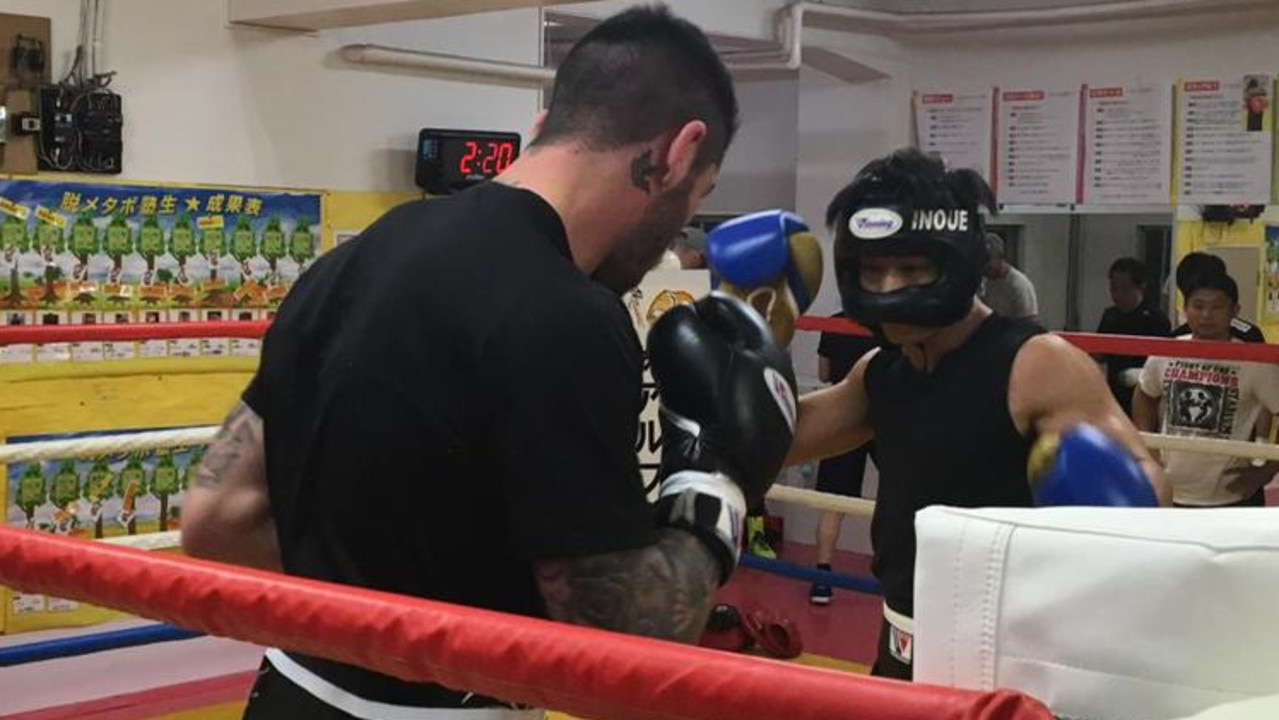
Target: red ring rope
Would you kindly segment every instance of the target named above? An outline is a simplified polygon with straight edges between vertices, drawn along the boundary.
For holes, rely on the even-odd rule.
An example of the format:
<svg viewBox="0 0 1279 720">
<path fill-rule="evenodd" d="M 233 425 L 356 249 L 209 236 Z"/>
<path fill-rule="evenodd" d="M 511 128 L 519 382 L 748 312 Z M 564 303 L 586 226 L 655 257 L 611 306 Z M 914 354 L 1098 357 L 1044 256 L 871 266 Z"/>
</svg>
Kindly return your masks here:
<svg viewBox="0 0 1279 720">
<path fill-rule="evenodd" d="M 65 325 L 0 326 L 0 346 L 23 344 L 40 344 L 105 341 L 119 342 L 197 338 L 262 338 L 269 325 L 269 321 L 240 321 L 232 322 L 149 323 L 145 324 Z"/>
<path fill-rule="evenodd" d="M 261 338 L 271 321 L 241 321 L 149 324 L 107 325 L 10 326 L 0 327 L 0 345 L 111 341 L 117 342 L 194 338 Z M 1258 362 L 1279 364 L 1279 345 L 1196 341 L 1192 343 L 1175 339 L 1059 332 L 1056 334 L 1088 353 L 1133 356 L 1161 356 Z M 868 336 L 870 332 L 851 321 L 835 318 L 805 316 L 798 319 L 796 326 L 797 330 Z"/>
<path fill-rule="evenodd" d="M 1279 346 L 1267 344 L 1197 341 L 1191 342 L 1173 339 L 1088 333 L 1054 332 L 1087 353 L 1132 356 L 1158 356 L 1260 362 L 1279 364 Z M 805 316 L 798 319 L 795 327 L 800 330 L 864 336 L 870 336 L 870 331 L 847 319 Z"/>
<path fill-rule="evenodd" d="M 897 682 L 743 656 L 667 642 L 274 574 L 164 554 L 158 554 L 12 528 L 0 528 L 0 583 L 19 589 L 112 607 L 193 630 L 355 664 L 406 680 L 425 681 L 585 717 L 607 717 L 615 720 L 785 718 L 789 720 L 1053 720 L 1048 710 L 1036 700 L 1011 691 L 978 692 Z"/>
</svg>

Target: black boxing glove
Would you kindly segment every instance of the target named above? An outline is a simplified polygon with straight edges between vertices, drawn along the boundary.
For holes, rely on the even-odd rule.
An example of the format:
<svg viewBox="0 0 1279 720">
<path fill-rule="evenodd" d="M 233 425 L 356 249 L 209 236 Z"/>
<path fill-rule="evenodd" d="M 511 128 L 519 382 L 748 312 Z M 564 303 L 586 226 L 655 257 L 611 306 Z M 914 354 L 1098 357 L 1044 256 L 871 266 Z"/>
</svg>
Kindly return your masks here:
<svg viewBox="0 0 1279 720">
<path fill-rule="evenodd" d="M 664 313 L 649 331 L 647 347 L 660 401 L 662 440 L 658 518 L 662 523 L 692 531 L 708 543 L 724 568 L 720 581 L 726 581 L 740 558 L 742 524 L 748 508 L 760 503 L 777 476 L 793 440 L 796 418 L 796 381 L 789 356 L 776 341 L 767 323 L 743 301 L 716 291 L 690 305 L 680 305 Z"/>
</svg>

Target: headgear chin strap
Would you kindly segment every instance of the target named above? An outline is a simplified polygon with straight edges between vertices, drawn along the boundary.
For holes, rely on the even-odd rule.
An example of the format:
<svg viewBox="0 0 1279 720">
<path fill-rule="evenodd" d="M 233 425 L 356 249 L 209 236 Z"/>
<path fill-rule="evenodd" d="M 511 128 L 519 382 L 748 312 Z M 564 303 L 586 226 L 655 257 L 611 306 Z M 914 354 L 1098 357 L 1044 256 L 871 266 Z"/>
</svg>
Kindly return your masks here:
<svg viewBox="0 0 1279 720">
<path fill-rule="evenodd" d="M 834 247 L 836 277 L 846 316 L 874 330 L 884 323 L 931 327 L 947 326 L 960 320 L 970 311 L 973 298 L 980 288 L 983 271 L 988 261 L 983 218 L 972 208 L 912 208 L 901 205 L 885 204 L 853 208 L 837 226 Z M 865 291 L 861 283 L 861 259 L 867 256 L 899 256 L 918 255 L 930 258 L 938 270 L 938 278 L 932 283 L 881 293 Z"/>
</svg>

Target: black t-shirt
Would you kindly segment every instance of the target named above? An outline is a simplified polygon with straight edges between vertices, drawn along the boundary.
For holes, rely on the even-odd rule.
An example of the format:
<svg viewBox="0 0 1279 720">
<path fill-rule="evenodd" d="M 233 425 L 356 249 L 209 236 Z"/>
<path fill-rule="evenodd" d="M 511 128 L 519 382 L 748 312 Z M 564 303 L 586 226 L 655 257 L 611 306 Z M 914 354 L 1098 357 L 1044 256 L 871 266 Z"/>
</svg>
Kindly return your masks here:
<svg viewBox="0 0 1279 720">
<path fill-rule="evenodd" d="M 291 574 L 519 614 L 546 615 L 531 567 L 535 559 L 588 555 L 642 547 L 656 539 L 653 513 L 644 495 L 635 447 L 641 404 L 641 345 L 620 298 L 574 266 L 562 223 L 553 208 L 531 192 L 490 182 L 448 198 L 411 202 L 390 211 L 362 234 L 318 259 L 293 287 L 265 337 L 260 368 L 243 398 L 264 420 L 269 491 L 285 569 Z M 461 696 L 432 686 L 414 686 L 352 667 L 298 656 L 306 666 L 358 696 L 396 704 L 455 705 Z"/>
<path fill-rule="evenodd" d="M 862 356 L 879 345 L 873 338 L 830 332 L 821 332 L 817 352 L 819 356 L 830 359 L 830 383 L 838 383 L 848 374 Z M 832 314 L 832 318 L 844 318 L 843 312 Z"/>
<path fill-rule="evenodd" d="M 882 585 L 886 603 L 895 611 L 913 617 L 913 589 L 916 547 L 914 513 L 935 503 L 961 507 L 1031 506 L 1032 502 L 1026 466 L 1032 440 L 1018 433 L 1008 407 L 1008 392 L 1013 361 L 1024 342 L 1045 330 L 1034 321 L 991 315 L 962 347 L 943 356 L 930 374 L 917 370 L 897 347 L 886 347 L 869 360 L 866 376 L 870 423 L 875 433 L 876 461 L 881 477 L 872 524 L 873 572 Z"/>
<path fill-rule="evenodd" d="M 1171 324 L 1163 313 L 1148 306 L 1142 305 L 1129 312 L 1123 312 L 1113 306 L 1106 309 L 1099 324 L 1097 332 L 1103 334 L 1155 337 L 1171 337 Z M 1112 392 L 1126 413 L 1130 412 L 1133 387 L 1124 385 L 1121 378 L 1124 371 L 1142 367 L 1147 359 L 1142 356 L 1114 355 L 1106 355 L 1107 381 Z"/>
<path fill-rule="evenodd" d="M 1241 318 L 1234 318 L 1231 322 L 1230 332 L 1233 338 L 1250 343 L 1266 343 L 1264 334 L 1259 327 Z M 1184 323 L 1171 332 L 1171 337 L 1180 337 L 1191 333 L 1188 323 Z"/>
</svg>

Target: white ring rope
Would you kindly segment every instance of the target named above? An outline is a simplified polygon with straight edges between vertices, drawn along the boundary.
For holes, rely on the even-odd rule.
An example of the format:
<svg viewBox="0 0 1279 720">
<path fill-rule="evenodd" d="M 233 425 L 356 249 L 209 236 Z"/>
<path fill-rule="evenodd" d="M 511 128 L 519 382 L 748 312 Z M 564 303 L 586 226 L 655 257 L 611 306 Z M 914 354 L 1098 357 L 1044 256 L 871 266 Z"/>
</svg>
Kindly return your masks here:
<svg viewBox="0 0 1279 720">
<path fill-rule="evenodd" d="M 851 516 L 872 517 L 876 502 L 867 499 L 830 494 L 786 485 L 774 485 L 766 495 L 766 499 L 821 510 L 831 510 Z"/>
<path fill-rule="evenodd" d="M 184 429 L 95 436 L 73 439 L 7 444 L 0 444 L 0 465 L 24 462 L 73 459 L 133 452 L 150 449 L 195 446 L 206 446 L 212 442 L 218 429 L 215 425 Z M 1279 461 L 1279 445 L 1265 443 L 1197 438 L 1148 433 L 1140 433 L 1149 448 L 1231 456 L 1252 459 Z"/>
<path fill-rule="evenodd" d="M 98 539 L 97 541 L 113 545 L 148 551 L 172 549 L 180 547 L 181 543 L 180 531 L 166 531 L 135 535 L 117 536 Z"/>
<path fill-rule="evenodd" d="M 111 435 L 92 436 L 80 438 L 0 445 L 0 465 L 27 462 L 84 458 L 127 453 L 153 449 L 208 445 L 214 440 L 218 427 L 203 427 Z"/>
<path fill-rule="evenodd" d="M 1232 456 L 1241 458 L 1279 461 L 1279 445 L 1263 443 L 1227 440 L 1216 440 L 1149 433 L 1140 433 L 1148 447 L 1159 450 L 1168 450 Z"/>
<path fill-rule="evenodd" d="M 97 436 L 72 439 L 10 444 L 0 444 L 0 465 L 27 462 L 93 457 L 153 449 L 208 445 L 215 438 L 218 427 L 210 426 L 184 429 Z M 1181 451 L 1275 461 L 1279 461 L 1279 445 L 1237 441 L 1214 440 L 1147 433 L 1140 434 L 1151 449 Z M 767 495 L 767 499 L 822 510 L 831 510 L 852 516 L 871 517 L 875 501 L 818 492 L 788 485 L 774 485 Z M 179 546 L 178 533 L 152 533 L 147 535 L 112 538 L 106 542 L 150 549 L 172 548 Z"/>
</svg>

